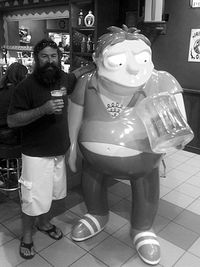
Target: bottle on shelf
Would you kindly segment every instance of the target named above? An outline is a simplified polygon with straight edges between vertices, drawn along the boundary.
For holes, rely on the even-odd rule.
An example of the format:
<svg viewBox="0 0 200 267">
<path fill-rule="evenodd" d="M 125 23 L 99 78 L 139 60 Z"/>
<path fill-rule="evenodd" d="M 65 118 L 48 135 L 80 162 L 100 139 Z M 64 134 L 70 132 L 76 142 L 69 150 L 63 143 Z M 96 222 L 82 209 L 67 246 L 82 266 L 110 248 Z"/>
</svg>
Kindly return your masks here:
<svg viewBox="0 0 200 267">
<path fill-rule="evenodd" d="M 84 65 L 84 61 L 81 61 L 80 63 L 80 67 L 83 67 Z"/>
<path fill-rule="evenodd" d="M 87 41 L 87 52 L 89 53 L 93 51 L 93 43 L 90 35 L 89 34 Z"/>
<path fill-rule="evenodd" d="M 81 42 L 81 52 L 84 53 L 87 51 L 87 45 L 86 38 L 84 35 Z"/>
<path fill-rule="evenodd" d="M 86 27 L 92 27 L 94 25 L 95 19 L 94 14 L 93 16 L 91 9 L 86 16 L 85 15 L 84 22 Z"/>
<path fill-rule="evenodd" d="M 81 9 L 78 16 L 78 20 L 77 23 L 79 27 L 83 26 L 84 24 L 84 20 L 83 13 L 82 9 Z"/>
</svg>

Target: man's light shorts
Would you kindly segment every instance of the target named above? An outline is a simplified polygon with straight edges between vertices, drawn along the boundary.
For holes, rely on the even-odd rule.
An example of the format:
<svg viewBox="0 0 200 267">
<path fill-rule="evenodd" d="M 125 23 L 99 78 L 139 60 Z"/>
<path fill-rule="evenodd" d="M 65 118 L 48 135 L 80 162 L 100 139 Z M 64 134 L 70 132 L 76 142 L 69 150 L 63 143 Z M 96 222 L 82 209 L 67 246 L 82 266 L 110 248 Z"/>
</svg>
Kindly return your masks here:
<svg viewBox="0 0 200 267">
<path fill-rule="evenodd" d="M 49 157 L 32 157 L 22 154 L 22 173 L 19 181 L 21 185 L 22 209 L 23 213 L 32 216 L 37 216 L 48 212 L 49 211 L 53 200 L 65 198 L 66 194 L 66 171 L 65 156 Z"/>
</svg>

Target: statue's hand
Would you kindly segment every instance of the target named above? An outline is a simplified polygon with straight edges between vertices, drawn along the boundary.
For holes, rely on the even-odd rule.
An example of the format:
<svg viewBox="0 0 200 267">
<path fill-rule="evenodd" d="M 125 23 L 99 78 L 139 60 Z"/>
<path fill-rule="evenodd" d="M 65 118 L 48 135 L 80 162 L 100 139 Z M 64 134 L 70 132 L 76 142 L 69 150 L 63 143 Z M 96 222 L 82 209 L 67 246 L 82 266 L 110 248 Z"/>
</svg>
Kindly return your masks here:
<svg viewBox="0 0 200 267">
<path fill-rule="evenodd" d="M 179 144 L 181 145 L 176 146 L 176 149 L 179 150 L 183 150 L 185 146 L 186 145 Z"/>
<path fill-rule="evenodd" d="M 70 150 L 69 158 L 68 159 L 68 163 L 70 168 L 72 172 L 76 172 L 77 170 L 76 166 L 77 154 L 76 149 L 73 148 L 73 145 L 71 145 Z"/>
</svg>

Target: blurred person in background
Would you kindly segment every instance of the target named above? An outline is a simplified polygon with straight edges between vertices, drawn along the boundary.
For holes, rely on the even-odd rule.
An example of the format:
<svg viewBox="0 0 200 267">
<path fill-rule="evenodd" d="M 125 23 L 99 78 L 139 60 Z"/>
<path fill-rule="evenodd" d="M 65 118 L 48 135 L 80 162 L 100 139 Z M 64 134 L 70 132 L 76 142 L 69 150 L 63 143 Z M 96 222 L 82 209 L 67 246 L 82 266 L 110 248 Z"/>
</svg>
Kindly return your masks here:
<svg viewBox="0 0 200 267">
<path fill-rule="evenodd" d="M 0 144 L 11 144 L 9 145 L 15 144 L 20 142 L 19 137 L 19 133 L 18 129 L 10 129 L 7 124 L 7 114 L 12 95 L 16 87 L 26 76 L 28 72 L 27 68 L 23 65 L 17 62 L 13 62 L 7 69 L 6 72 L 2 78 L 0 82 Z"/>
</svg>

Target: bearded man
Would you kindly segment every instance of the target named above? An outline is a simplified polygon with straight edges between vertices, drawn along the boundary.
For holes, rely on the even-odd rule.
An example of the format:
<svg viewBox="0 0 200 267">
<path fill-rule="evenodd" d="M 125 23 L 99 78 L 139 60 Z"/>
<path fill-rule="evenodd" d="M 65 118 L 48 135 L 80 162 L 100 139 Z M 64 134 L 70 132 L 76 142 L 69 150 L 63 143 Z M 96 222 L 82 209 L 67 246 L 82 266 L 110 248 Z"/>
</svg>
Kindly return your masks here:
<svg viewBox="0 0 200 267">
<path fill-rule="evenodd" d="M 9 110 L 7 119 L 9 127 L 20 127 L 22 134 L 22 173 L 20 179 L 21 189 L 23 234 L 20 245 L 20 255 L 26 259 L 31 259 L 35 254 L 32 236 L 32 232 L 36 217 L 38 216 L 37 229 L 47 234 L 55 240 L 59 240 L 63 235 L 60 229 L 50 223 L 50 210 L 52 201 L 64 198 L 66 195 L 66 177 L 65 154 L 70 144 L 68 132 L 67 108 L 68 102 L 67 95 L 72 92 L 76 81 L 76 78 L 91 68 L 80 69 L 74 73 L 67 74 L 61 70 L 61 56 L 60 51 L 56 43 L 50 39 L 42 39 L 34 48 L 34 53 L 35 67 L 33 73 L 28 76 L 25 80 L 18 85 L 13 95 Z M 52 99 L 51 94 L 52 90 L 58 90 L 62 92 L 62 96 L 56 99 Z"/>
</svg>

